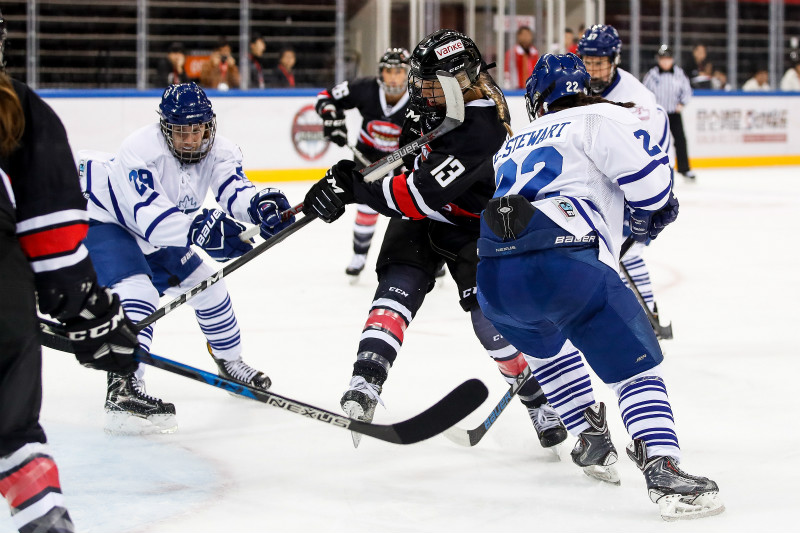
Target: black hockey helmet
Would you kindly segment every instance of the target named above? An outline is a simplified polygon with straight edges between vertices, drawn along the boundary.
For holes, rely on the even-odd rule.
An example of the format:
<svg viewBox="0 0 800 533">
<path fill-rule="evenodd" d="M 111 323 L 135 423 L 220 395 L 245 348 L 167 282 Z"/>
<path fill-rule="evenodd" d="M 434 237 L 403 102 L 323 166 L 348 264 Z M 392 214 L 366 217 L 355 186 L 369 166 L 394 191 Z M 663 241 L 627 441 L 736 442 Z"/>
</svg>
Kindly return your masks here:
<svg viewBox="0 0 800 533">
<path fill-rule="evenodd" d="M 481 70 L 485 66 L 480 52 L 473 40 L 464 34 L 450 29 L 440 29 L 423 38 L 415 48 L 411 56 L 409 78 L 409 91 L 412 104 L 418 108 L 421 113 L 437 114 L 436 109 L 441 113 L 446 103 L 443 92 L 436 76 L 436 71 L 444 71 L 454 75 L 463 91 L 469 88 L 477 79 Z"/>
<path fill-rule="evenodd" d="M 407 76 L 409 69 L 409 64 L 410 54 L 406 48 L 389 48 L 381 57 L 378 64 L 378 82 L 386 94 L 396 95 L 401 94 L 407 90 Z M 400 68 L 405 69 L 406 75 L 406 83 L 400 86 L 390 86 L 385 83 L 382 76 L 383 69 Z"/>
</svg>

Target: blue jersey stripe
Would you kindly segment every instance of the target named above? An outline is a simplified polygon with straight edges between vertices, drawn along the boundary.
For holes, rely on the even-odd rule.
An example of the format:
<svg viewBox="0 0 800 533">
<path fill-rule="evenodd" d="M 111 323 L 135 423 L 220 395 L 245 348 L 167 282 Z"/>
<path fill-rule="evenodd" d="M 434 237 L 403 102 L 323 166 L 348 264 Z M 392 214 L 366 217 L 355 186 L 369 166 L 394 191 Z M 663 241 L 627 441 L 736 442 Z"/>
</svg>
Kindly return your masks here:
<svg viewBox="0 0 800 533">
<path fill-rule="evenodd" d="M 155 229 L 158 224 L 167 217 L 174 213 L 180 213 L 180 210 L 176 207 L 172 207 L 154 219 L 153 221 L 147 229 L 144 236 L 145 240 L 149 241 L 149 237 Z"/>
<path fill-rule="evenodd" d="M 237 199 L 239 192 L 240 192 L 247 189 L 254 188 L 249 186 L 244 186 L 246 187 L 241 187 L 236 189 L 236 190 L 229 200 L 227 204 L 227 211 L 232 214 L 232 210 L 231 212 L 233 202 Z"/>
<path fill-rule="evenodd" d="M 668 164 L 669 160 L 668 156 L 665 156 L 659 160 L 653 160 L 642 169 L 636 173 L 617 179 L 618 183 L 620 186 L 634 182 L 644 178 L 654 171 L 659 165 Z"/>
<path fill-rule="evenodd" d="M 238 179 L 238 175 L 232 175 L 219 187 L 216 196 L 216 200 L 218 203 L 225 189 L 229 184 Z"/>
<path fill-rule="evenodd" d="M 159 196 L 157 192 L 153 191 L 146 201 L 135 204 L 133 210 L 134 219 L 138 218 L 137 217 L 137 213 L 140 208 L 145 207 L 149 205 Z"/>
<path fill-rule="evenodd" d="M 635 208 L 639 208 L 652 205 L 658 202 L 666 196 L 671 191 L 672 184 L 670 183 L 664 190 L 657 195 L 647 199 L 638 202 L 628 201 L 629 205 Z"/>
<path fill-rule="evenodd" d="M 602 240 L 609 252 L 613 254 L 611 247 L 602 234 L 597 229 L 590 218 L 581 205 L 575 198 L 568 196 L 563 197 L 570 199 L 575 207 L 588 224 L 596 233 L 598 237 Z"/>
</svg>

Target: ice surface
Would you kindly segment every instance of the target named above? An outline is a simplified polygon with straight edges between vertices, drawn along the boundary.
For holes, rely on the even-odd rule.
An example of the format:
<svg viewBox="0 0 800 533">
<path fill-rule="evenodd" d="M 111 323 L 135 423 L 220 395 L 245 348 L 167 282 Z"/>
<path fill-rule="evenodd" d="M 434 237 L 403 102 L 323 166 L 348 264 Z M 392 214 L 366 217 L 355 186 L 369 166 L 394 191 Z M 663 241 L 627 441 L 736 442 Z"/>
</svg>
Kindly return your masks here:
<svg viewBox="0 0 800 533">
<path fill-rule="evenodd" d="M 800 438 L 797 395 L 800 264 L 797 243 L 800 209 L 800 168 L 753 169 L 700 171 L 696 185 L 676 180 L 682 215 L 646 253 L 663 319 L 673 321 L 675 340 L 664 342 L 664 369 L 688 472 L 717 480 L 728 511 L 716 518 L 666 525 L 648 498 L 642 476 L 622 452 L 628 440 L 611 393 L 595 379 L 596 395 L 607 402 L 613 438 L 620 454 L 621 487 L 605 486 L 589 479 L 567 459 L 558 463 L 539 445 L 527 414 L 516 399 L 476 448 L 461 448 L 441 436 L 414 446 L 396 446 L 365 437 L 356 451 L 346 431 L 241 398 L 157 369 L 147 369 L 148 392 L 176 404 L 179 429 L 174 435 L 111 438 L 102 433 L 105 375 L 79 367 L 72 357 L 45 350 L 43 423 L 60 468 L 68 506 L 80 532 L 333 531 L 713 531 L 795 530 Z M 360 283 L 351 287 L 343 271 L 350 258 L 352 210 L 332 226 L 316 221 L 226 279 L 242 329 L 246 361 L 271 375 L 275 392 L 338 412 L 338 399 L 348 384 L 359 336 L 376 283 L 371 272 L 378 249 L 374 249 Z M 465 379 L 479 376 L 491 390 L 489 400 L 460 426 L 475 427 L 501 397 L 507 386 L 472 334 L 468 316 L 458 306 L 455 285 L 449 278 L 428 299 L 407 332 L 405 345 L 386 385 L 375 422 L 400 421 L 424 409 Z M 158 322 L 153 352 L 209 370 L 215 370 L 189 306 L 182 306 Z M 301 201 L 308 182 L 284 185 L 292 203 Z M 0 532 L 12 531 L 5 505 L 0 506 Z"/>
</svg>

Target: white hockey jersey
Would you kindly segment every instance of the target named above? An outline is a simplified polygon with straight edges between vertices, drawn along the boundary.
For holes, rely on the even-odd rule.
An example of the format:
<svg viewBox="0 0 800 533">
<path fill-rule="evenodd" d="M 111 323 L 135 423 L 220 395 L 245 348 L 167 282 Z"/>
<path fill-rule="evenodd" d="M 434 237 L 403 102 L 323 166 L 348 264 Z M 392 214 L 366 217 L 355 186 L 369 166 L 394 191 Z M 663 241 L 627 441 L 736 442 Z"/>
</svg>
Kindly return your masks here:
<svg viewBox="0 0 800 533">
<path fill-rule="evenodd" d="M 240 221 L 251 222 L 247 210 L 256 189 L 243 173 L 241 149 L 231 141 L 217 134 L 211 152 L 197 164 L 182 164 L 171 152 L 157 122 L 136 131 L 126 138 L 117 154 L 113 158 L 92 159 L 89 151 L 78 154 L 82 188 L 88 200 L 88 213 L 91 220 L 122 225 L 134 236 L 145 255 L 165 246 L 187 246 L 189 229 L 194 218 L 193 214 L 201 208 L 209 190 L 213 193 L 217 203 L 227 214 Z"/>
<path fill-rule="evenodd" d="M 558 225 L 576 237 L 582 237 L 595 230 L 600 238 L 599 259 L 617 271 L 621 244 L 625 202 L 638 209 L 657 210 L 667 202 L 671 188 L 669 160 L 638 119 L 628 109 L 608 103 L 602 103 L 569 109 L 546 115 L 534 121 L 506 142 L 494 158 L 496 191 L 494 197 L 521 194 Z"/>
<path fill-rule="evenodd" d="M 666 110 L 658 105 L 654 94 L 648 89 L 635 77 L 623 69 L 616 68 L 618 75 L 615 79 L 603 93 L 602 98 L 617 102 L 633 102 L 637 105 L 629 110 L 641 120 L 650 134 L 652 140 L 656 141 L 662 151 L 666 154 L 670 154 L 671 138 L 668 117 Z"/>
</svg>

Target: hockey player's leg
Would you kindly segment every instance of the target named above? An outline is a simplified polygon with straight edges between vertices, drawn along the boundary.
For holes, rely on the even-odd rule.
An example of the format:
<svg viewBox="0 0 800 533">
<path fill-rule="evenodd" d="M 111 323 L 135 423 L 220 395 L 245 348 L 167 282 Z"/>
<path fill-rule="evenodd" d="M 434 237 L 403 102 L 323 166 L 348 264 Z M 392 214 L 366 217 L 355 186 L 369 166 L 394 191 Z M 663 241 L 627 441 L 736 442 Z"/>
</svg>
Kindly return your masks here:
<svg viewBox="0 0 800 533">
<path fill-rule="evenodd" d="M 234 381 L 265 390 L 271 386 L 271 380 L 266 374 L 248 365 L 242 358 L 241 333 L 224 280 L 220 280 L 187 302 L 195 311 L 196 318 L 201 330 L 206 338 L 208 351 L 218 367 L 220 376 Z M 185 263 L 195 267 L 187 274 L 174 267 L 170 270 L 182 278 L 179 285 L 166 289 L 165 293 L 170 296 L 177 296 L 213 274 L 213 269 L 204 263 L 195 255 L 196 261 L 191 259 Z M 185 257 L 185 252 L 175 253 L 173 257 Z M 165 262 L 164 267 L 169 268 Z"/>
<path fill-rule="evenodd" d="M 64 503 L 57 466 L 50 455 L 46 444 L 35 442 L 25 445 L 8 455 L 0 456 L 0 492 L 6 499 L 10 508 L 14 526 L 21 532 L 71 533 L 75 531 L 73 523 Z"/>
<path fill-rule="evenodd" d="M 106 417 L 105 432 L 112 434 L 128 434 L 171 433 L 177 430 L 176 410 L 174 405 L 148 394 L 145 389 L 144 374 L 144 367 L 140 364 L 136 372 L 127 376 L 111 373 L 107 377 L 107 393 L 105 405 Z M 117 282 L 111 290 L 120 296 L 122 306 L 128 316 L 134 323 L 153 313 L 158 303 L 158 292 L 146 274 L 136 274 Z M 153 336 L 153 325 L 141 330 L 138 336 L 142 349 L 149 351 Z"/>
<path fill-rule="evenodd" d="M 528 366 L 522 353 L 513 346 L 504 338 L 484 315 L 479 307 L 474 307 L 470 312 L 473 329 L 477 337 L 490 356 L 496 363 L 501 374 L 509 384 L 513 384 L 516 378 Z M 547 448 L 553 447 L 566 440 L 568 434 L 565 427 L 557 413 L 547 402 L 547 398 L 536 380 L 532 375 L 525 383 L 517 394 L 528 412 L 542 447 Z"/>
<path fill-rule="evenodd" d="M 379 214 L 368 206 L 364 204 L 358 204 L 356 216 L 353 228 L 353 256 L 350 263 L 346 269 L 346 274 L 350 276 L 357 277 L 364 268 L 367 254 L 370 248 L 372 239 L 374 235 Z"/>
<path fill-rule="evenodd" d="M 380 395 L 383 385 L 403 343 L 405 331 L 422 303 L 431 283 L 431 276 L 422 270 L 409 265 L 390 264 L 380 270 L 379 282 L 372 305 L 359 342 L 357 358 L 348 390 L 343 395 L 340 403 L 345 413 L 350 417 L 365 421 L 372 421 L 377 403 L 383 404 Z M 358 445 L 361 436 L 353 432 L 354 445 Z"/>
</svg>

